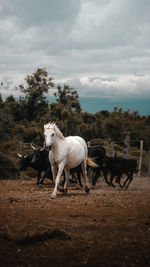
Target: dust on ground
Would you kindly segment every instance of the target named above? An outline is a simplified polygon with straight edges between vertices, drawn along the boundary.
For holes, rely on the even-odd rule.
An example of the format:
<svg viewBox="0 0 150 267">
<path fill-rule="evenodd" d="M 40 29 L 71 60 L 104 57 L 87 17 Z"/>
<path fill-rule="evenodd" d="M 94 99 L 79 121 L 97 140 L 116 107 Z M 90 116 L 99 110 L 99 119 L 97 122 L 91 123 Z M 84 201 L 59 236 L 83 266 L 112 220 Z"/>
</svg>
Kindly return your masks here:
<svg viewBox="0 0 150 267">
<path fill-rule="evenodd" d="M 63 196 L 59 191 L 56 199 L 50 198 L 54 185 L 46 179 L 43 186 L 36 186 L 36 179 L 28 180 L 0 180 L 0 266 L 37 267 L 46 267 L 50 266 L 55 267 L 76 267 L 80 266 L 115 267 L 126 266 L 146 267 L 150 266 L 150 177 L 135 177 L 127 191 L 121 189 L 117 186 L 114 188 L 107 186 L 101 178 L 93 190 L 92 188 L 88 195 L 76 184 L 69 184 L 67 196 Z"/>
</svg>

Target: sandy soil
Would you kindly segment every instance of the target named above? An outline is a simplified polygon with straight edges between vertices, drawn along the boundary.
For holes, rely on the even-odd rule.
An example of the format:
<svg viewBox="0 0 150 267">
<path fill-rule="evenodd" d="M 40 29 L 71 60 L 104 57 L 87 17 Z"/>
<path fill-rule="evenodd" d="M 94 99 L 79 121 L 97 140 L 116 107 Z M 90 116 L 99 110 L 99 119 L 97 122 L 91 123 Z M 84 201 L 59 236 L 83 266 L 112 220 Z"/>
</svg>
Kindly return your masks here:
<svg viewBox="0 0 150 267">
<path fill-rule="evenodd" d="M 135 178 L 127 191 L 121 189 L 117 186 L 113 188 L 108 187 L 101 179 L 97 184 L 94 189 L 90 190 L 90 194 L 86 194 L 77 184 L 68 185 L 68 195 L 63 197 L 59 191 L 57 199 L 50 199 L 50 195 L 53 189 L 52 183 L 46 180 L 44 186 L 36 186 L 36 179 L 28 180 L 0 180 L 0 266 L 11 266 L 20 267 L 25 266 L 30 267 L 35 266 L 74 267 L 79 266 L 96 267 L 134 266 L 146 267 L 150 266 L 150 177 Z"/>
</svg>

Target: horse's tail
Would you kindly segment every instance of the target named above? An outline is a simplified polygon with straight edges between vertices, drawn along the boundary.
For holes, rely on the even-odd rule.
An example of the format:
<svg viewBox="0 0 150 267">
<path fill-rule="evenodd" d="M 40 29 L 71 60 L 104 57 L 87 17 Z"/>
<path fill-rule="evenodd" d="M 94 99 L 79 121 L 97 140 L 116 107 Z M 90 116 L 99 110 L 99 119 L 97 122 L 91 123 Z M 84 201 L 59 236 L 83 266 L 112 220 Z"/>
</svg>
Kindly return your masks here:
<svg viewBox="0 0 150 267">
<path fill-rule="evenodd" d="M 100 166 L 96 164 L 93 160 L 88 157 L 87 158 L 87 164 L 91 166 L 92 167 L 98 167 Z"/>
</svg>

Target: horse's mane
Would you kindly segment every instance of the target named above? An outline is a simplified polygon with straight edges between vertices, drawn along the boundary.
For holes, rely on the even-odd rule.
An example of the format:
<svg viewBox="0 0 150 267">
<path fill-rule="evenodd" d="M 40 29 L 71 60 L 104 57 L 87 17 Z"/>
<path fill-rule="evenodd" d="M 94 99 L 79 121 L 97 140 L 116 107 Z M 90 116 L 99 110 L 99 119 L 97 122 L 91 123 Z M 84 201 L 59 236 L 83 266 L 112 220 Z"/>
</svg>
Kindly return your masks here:
<svg viewBox="0 0 150 267">
<path fill-rule="evenodd" d="M 65 138 L 60 130 L 56 124 L 57 123 L 51 122 L 47 123 L 49 124 L 44 125 L 44 130 L 49 129 L 54 129 L 56 133 L 56 134 L 59 138 L 64 139 Z"/>
</svg>

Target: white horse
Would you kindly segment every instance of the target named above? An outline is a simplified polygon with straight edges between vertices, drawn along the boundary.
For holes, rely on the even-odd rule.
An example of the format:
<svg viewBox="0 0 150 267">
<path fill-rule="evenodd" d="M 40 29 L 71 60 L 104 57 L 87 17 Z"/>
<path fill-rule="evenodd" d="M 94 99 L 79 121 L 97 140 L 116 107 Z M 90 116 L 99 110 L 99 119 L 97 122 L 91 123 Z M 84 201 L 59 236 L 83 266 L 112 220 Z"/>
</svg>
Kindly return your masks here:
<svg viewBox="0 0 150 267">
<path fill-rule="evenodd" d="M 88 194 L 89 192 L 89 187 L 87 173 L 87 163 L 91 166 L 97 167 L 97 165 L 91 160 L 87 157 L 87 152 L 88 154 L 86 142 L 85 143 L 84 139 L 78 136 L 72 136 L 64 137 L 62 133 L 54 122 L 50 122 L 44 126 L 45 145 L 48 150 L 49 150 L 49 158 L 51 165 L 53 176 L 55 180 L 55 185 L 54 190 L 51 196 L 51 198 L 55 198 L 56 197 L 57 189 L 60 179 L 64 169 L 66 178 L 64 186 L 64 192 L 66 193 L 67 191 L 66 186 L 67 188 L 67 183 L 69 176 L 69 169 L 73 168 L 81 164 L 85 181 L 85 190 Z M 58 168 L 58 173 L 57 171 Z"/>
</svg>

